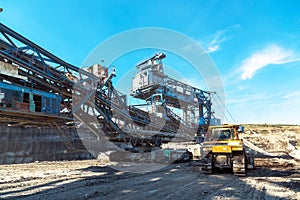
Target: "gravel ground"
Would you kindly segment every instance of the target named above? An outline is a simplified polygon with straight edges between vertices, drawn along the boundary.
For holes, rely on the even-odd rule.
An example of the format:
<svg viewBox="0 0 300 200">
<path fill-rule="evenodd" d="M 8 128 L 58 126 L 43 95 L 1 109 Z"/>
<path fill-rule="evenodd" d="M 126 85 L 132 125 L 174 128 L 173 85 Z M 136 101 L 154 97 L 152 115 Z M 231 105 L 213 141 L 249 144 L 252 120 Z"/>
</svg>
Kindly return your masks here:
<svg viewBox="0 0 300 200">
<path fill-rule="evenodd" d="M 253 144 L 259 152 L 255 160 L 256 169 L 249 171 L 246 177 L 234 177 L 231 172 L 219 171 L 212 175 L 202 174 L 197 167 L 188 163 L 177 163 L 168 165 L 132 163 L 109 163 L 105 166 L 96 160 L 53 162 L 40 162 L 25 164 L 0 165 L 0 198 L 7 199 L 125 199 L 212 199 L 220 200 L 227 199 L 241 199 L 245 200 L 262 199 L 300 199 L 300 160 L 298 159 L 300 148 L 300 126 L 257 126 L 247 126 L 247 132 L 242 137 Z M 134 171 L 143 171 L 143 173 L 134 173 L 126 172 L 126 169 L 139 169 Z M 154 168 L 159 170 L 153 170 L 145 171 Z M 124 171 L 115 170 L 119 168 Z M 263 152 L 271 152 L 266 154 Z"/>
<path fill-rule="evenodd" d="M 269 158 L 259 159 L 259 166 L 254 170 L 249 171 L 247 177 L 238 177 L 234 176 L 229 172 L 218 172 L 212 175 L 204 175 L 194 166 L 190 166 L 189 163 L 179 163 L 169 165 L 159 170 L 145 173 L 138 173 L 120 172 L 109 167 L 100 165 L 96 160 L 34 163 L 27 164 L 5 165 L 0 165 L 0 198 L 9 199 L 219 199 L 300 199 L 300 163 L 293 160 L 279 159 L 274 162 Z M 137 163 L 125 163 L 127 164 L 139 166 Z M 268 163 L 273 163 L 273 165 L 268 165 Z M 111 163 L 115 165 L 120 163 Z"/>
</svg>

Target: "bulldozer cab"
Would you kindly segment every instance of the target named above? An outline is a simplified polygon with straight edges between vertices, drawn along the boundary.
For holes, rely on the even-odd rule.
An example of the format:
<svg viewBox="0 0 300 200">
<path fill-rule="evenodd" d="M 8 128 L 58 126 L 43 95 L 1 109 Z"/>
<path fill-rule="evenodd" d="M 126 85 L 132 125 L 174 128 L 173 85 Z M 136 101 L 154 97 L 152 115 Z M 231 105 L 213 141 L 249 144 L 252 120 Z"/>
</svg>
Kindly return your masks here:
<svg viewBox="0 0 300 200">
<path fill-rule="evenodd" d="M 209 128 L 206 135 L 206 140 L 211 141 L 215 141 L 232 140 L 239 140 L 238 133 L 243 132 L 243 130 L 244 130 L 242 126 L 234 125 L 224 125 L 222 126 L 213 126 L 209 127 Z"/>
<path fill-rule="evenodd" d="M 219 128 L 215 128 L 208 130 L 208 131 L 206 139 L 210 141 L 227 140 L 231 139 L 233 134 L 232 135 L 232 130 L 225 128 L 227 129 Z"/>
</svg>

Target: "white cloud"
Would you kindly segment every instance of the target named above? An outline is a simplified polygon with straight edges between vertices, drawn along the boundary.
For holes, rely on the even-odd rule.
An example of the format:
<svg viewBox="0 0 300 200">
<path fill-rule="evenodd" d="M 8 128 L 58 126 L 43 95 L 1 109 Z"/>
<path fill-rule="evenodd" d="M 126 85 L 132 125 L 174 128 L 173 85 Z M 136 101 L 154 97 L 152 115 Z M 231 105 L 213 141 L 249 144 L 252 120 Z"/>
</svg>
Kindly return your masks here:
<svg viewBox="0 0 300 200">
<path fill-rule="evenodd" d="M 282 98 L 284 99 L 288 99 L 300 96 L 300 91 L 295 91 L 291 93 L 283 96 Z"/>
<path fill-rule="evenodd" d="M 272 64 L 283 64 L 298 61 L 300 60 L 294 56 L 295 53 L 291 50 L 284 49 L 281 47 L 277 45 L 270 45 L 265 48 L 257 51 L 252 54 L 251 56 L 247 58 L 242 61 L 242 65 L 239 69 L 242 73 L 241 77 L 243 80 L 250 79 L 252 78 L 256 71 Z"/>
<path fill-rule="evenodd" d="M 233 95 L 229 96 L 227 95 L 228 98 L 227 101 L 228 104 L 253 104 L 253 102 L 255 102 L 262 101 L 267 99 L 267 96 L 263 94 L 241 94 L 237 95 Z"/>
<path fill-rule="evenodd" d="M 220 49 L 220 44 L 216 45 L 208 46 L 207 51 L 205 52 L 209 53 L 214 52 Z"/>
<path fill-rule="evenodd" d="M 236 123 L 265 123 L 276 124 L 274 123 L 283 124 L 299 124 L 299 117 L 297 118 L 299 111 L 299 106 L 295 106 L 300 104 L 295 101 L 291 102 L 292 101 L 281 99 L 284 93 L 259 92 L 261 93 L 248 93 L 231 95 L 227 95 L 228 99 L 226 104 L 228 109 L 236 121 Z M 296 107 L 292 110 L 291 107 Z"/>
<path fill-rule="evenodd" d="M 221 44 L 222 43 L 232 38 L 230 37 L 232 36 L 225 36 L 226 30 L 222 30 L 220 31 L 219 31 L 213 35 L 213 39 L 211 40 L 207 46 L 207 51 L 205 52 L 210 53 L 215 52 L 219 50 L 220 50 Z"/>
<path fill-rule="evenodd" d="M 221 44 L 226 41 L 230 40 L 232 37 L 232 33 L 233 29 L 240 27 L 238 26 L 240 25 L 235 25 L 233 26 L 228 27 L 225 29 L 223 29 L 216 32 L 212 35 L 205 39 L 203 40 L 205 41 L 201 42 L 204 46 L 206 50 L 206 53 L 210 53 L 215 52 L 221 49 Z"/>
</svg>

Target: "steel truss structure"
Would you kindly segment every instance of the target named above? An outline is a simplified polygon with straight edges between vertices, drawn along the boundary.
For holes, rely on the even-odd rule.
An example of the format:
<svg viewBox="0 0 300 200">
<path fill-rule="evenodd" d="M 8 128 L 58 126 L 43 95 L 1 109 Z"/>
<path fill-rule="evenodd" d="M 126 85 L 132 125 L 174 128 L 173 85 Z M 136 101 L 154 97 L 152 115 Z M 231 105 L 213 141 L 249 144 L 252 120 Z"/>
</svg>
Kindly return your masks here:
<svg viewBox="0 0 300 200">
<path fill-rule="evenodd" d="M 65 113 L 53 114 L 48 114 L 32 112 L 22 112 L 15 110 L 11 110 L 0 108 L 0 118 L 7 120 L 16 125 L 45 124 L 49 124 L 58 130 L 59 134 L 63 136 L 63 132 L 59 131 L 59 127 L 68 124 L 74 124 L 74 118 L 88 126 L 95 135 L 100 136 L 103 134 L 110 140 L 114 142 L 121 142 L 129 144 L 134 147 L 143 146 L 160 146 L 163 142 L 167 142 L 174 138 L 181 139 L 179 138 L 191 139 L 195 134 L 198 135 L 204 132 L 209 124 L 212 115 L 210 98 L 211 92 L 201 90 L 167 77 L 164 77 L 160 85 L 154 84 L 148 87 L 141 87 L 136 90 L 132 90 L 132 95 L 137 98 L 144 99 L 148 99 L 153 97 L 158 94 L 162 95 L 163 101 L 160 107 L 165 111 L 164 116 L 159 116 L 155 113 L 150 113 L 138 108 L 137 106 L 128 105 L 126 96 L 118 91 L 113 87 L 112 80 L 115 74 L 113 73 L 100 78 L 92 73 L 81 69 L 62 60 L 14 31 L 0 23 L 0 30 L 1 34 L 0 43 L 0 62 L 17 67 L 18 71 L 18 75 L 16 76 L 0 73 L 0 81 L 8 83 L 13 85 L 55 94 L 61 97 L 61 102 L 60 109 Z M 168 108 L 169 105 L 179 108 L 183 108 L 187 112 L 192 113 L 197 109 L 199 119 L 204 119 L 203 123 L 199 126 L 197 122 L 191 122 L 187 118 L 182 118 L 177 115 Z M 97 118 L 97 129 L 88 119 L 92 117 Z M 157 55 L 149 60 L 161 62 L 162 56 Z M 181 87 L 184 92 L 175 91 L 177 87 Z"/>
</svg>

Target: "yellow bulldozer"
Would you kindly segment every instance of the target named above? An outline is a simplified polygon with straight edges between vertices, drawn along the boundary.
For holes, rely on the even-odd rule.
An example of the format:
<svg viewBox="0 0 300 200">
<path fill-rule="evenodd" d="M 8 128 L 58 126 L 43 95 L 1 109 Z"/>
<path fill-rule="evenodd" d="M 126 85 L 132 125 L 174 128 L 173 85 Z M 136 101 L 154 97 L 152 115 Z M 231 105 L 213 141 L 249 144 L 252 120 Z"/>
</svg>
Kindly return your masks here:
<svg viewBox="0 0 300 200">
<path fill-rule="evenodd" d="M 212 173 L 216 169 L 232 169 L 234 175 L 241 176 L 245 176 L 247 169 L 254 168 L 254 158 L 246 152 L 242 139 L 239 138 L 239 133 L 244 132 L 244 127 L 239 125 L 222 125 L 218 126 L 210 126 L 206 134 L 205 140 L 201 148 L 201 153 L 204 157 L 202 161 L 201 170 L 205 173 Z"/>
</svg>

